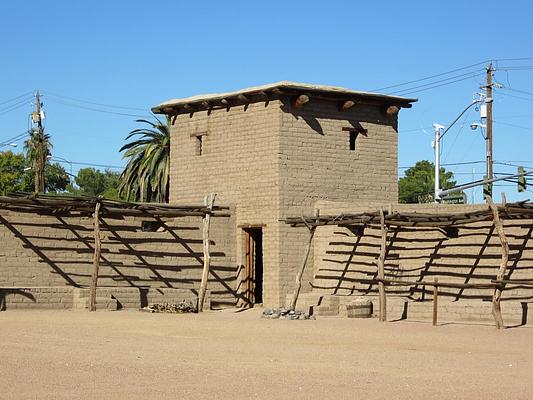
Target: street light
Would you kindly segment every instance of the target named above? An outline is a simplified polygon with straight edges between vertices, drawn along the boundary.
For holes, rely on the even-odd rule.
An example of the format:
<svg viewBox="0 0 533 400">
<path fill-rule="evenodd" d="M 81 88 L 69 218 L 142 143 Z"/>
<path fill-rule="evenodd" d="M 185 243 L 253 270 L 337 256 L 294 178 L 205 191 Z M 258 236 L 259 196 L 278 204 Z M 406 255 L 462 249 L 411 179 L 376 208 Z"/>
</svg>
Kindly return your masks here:
<svg viewBox="0 0 533 400">
<path fill-rule="evenodd" d="M 434 180 L 434 201 L 439 203 L 441 199 L 440 196 L 440 149 L 441 131 L 445 129 L 445 126 L 435 123 L 433 126 L 435 130 L 435 138 L 432 144 L 435 151 L 435 172 L 434 170 L 435 175 Z"/>
<path fill-rule="evenodd" d="M 482 100 L 473 100 L 454 120 L 445 130 L 445 126 L 438 124 L 432 124 L 435 129 L 435 138 L 432 144 L 435 151 L 435 181 L 434 194 L 435 202 L 437 203 L 441 201 L 440 178 L 440 142 L 444 136 L 465 113 L 473 106 L 482 102 Z"/>
<path fill-rule="evenodd" d="M 19 145 L 16 143 L 5 143 L 1 145 L 0 144 L 0 149 L 1 147 L 10 146 L 15 148 Z"/>
</svg>

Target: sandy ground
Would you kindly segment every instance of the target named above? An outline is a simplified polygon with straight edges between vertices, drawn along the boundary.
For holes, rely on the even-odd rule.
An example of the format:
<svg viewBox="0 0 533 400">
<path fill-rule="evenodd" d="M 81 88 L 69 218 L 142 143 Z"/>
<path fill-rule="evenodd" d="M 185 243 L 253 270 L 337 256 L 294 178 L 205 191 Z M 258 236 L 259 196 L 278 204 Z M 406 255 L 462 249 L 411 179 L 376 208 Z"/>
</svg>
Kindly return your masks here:
<svg viewBox="0 0 533 400">
<path fill-rule="evenodd" d="M 251 398 L 274 399 L 418 399 L 422 396 L 440 399 L 533 399 L 533 328 L 523 327 L 497 331 L 492 326 L 469 325 L 445 325 L 437 327 L 422 323 L 401 322 L 381 324 L 375 320 L 324 318 L 314 321 L 260 320 L 260 309 L 236 313 L 233 309 L 200 315 L 151 314 L 134 311 L 107 312 L 59 311 L 8 311 L 0 313 L 0 399 L 188 399 Z"/>
</svg>

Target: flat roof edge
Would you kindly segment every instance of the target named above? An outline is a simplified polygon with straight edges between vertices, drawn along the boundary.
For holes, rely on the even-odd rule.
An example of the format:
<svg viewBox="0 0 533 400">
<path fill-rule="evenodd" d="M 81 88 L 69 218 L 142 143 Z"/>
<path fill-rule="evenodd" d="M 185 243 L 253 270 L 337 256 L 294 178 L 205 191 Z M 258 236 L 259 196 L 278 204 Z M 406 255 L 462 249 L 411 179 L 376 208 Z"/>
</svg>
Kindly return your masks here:
<svg viewBox="0 0 533 400">
<path fill-rule="evenodd" d="M 229 107 L 238 105 L 266 100 L 273 95 L 292 94 L 318 94 L 330 97 L 347 100 L 371 100 L 407 108 L 412 106 L 410 104 L 419 100 L 415 98 L 408 98 L 377 93 L 361 91 L 356 91 L 340 87 L 309 84 L 284 81 L 260 86 L 246 88 L 232 92 L 198 95 L 186 98 L 169 100 L 152 107 L 152 112 L 162 114 L 174 114 L 207 110 L 214 108 Z"/>
</svg>

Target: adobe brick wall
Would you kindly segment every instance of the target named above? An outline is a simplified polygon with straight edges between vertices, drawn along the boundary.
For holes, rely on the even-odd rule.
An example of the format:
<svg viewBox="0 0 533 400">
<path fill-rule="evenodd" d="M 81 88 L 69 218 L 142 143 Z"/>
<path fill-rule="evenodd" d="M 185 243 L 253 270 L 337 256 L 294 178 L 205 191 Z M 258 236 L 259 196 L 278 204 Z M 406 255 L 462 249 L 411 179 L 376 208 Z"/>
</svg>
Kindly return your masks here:
<svg viewBox="0 0 533 400">
<path fill-rule="evenodd" d="M 54 295 L 47 295 L 52 292 L 45 288 L 62 287 L 88 287 L 92 271 L 94 244 L 92 218 L 82 217 L 59 217 L 0 211 L 0 288 L 21 288 L 20 294 L 13 291 L 7 295 L 20 298 L 20 302 L 32 301 L 29 296 L 23 296 L 26 288 L 39 298 L 50 297 L 50 303 L 65 303 L 69 300 L 53 300 L 60 297 L 68 299 L 68 293 L 57 289 Z M 112 287 L 158 289 L 179 289 L 190 290 L 192 300 L 199 286 L 203 262 L 202 237 L 202 217 L 175 218 L 163 220 L 168 230 L 160 232 L 141 232 L 141 222 L 150 218 L 126 217 L 122 219 L 101 218 L 102 253 L 98 287 Z M 233 289 L 236 280 L 235 255 L 235 243 L 233 239 L 233 218 L 218 217 L 211 220 L 212 256 L 209 289 L 215 302 L 234 304 L 235 300 Z"/>
<path fill-rule="evenodd" d="M 231 235 L 236 244 L 237 257 L 235 266 L 242 272 L 245 261 L 242 229 L 237 227 L 243 225 L 263 225 L 264 303 L 269 304 L 277 303 L 276 294 L 280 291 L 279 284 L 279 168 L 278 164 L 280 107 L 278 101 L 272 101 L 267 105 L 260 103 L 250 104 L 245 110 L 244 106 L 232 107 L 228 112 L 224 109 L 196 113 L 191 117 L 187 115 L 179 115 L 171 131 L 171 147 L 170 198 L 171 202 L 200 202 L 206 194 L 213 192 L 217 193 L 217 203 L 230 204 L 235 205 L 235 217 Z M 196 139 L 194 134 L 207 133 L 203 138 L 203 155 L 196 155 Z M 237 281 L 235 288 L 241 290 Z"/>
<path fill-rule="evenodd" d="M 317 201 L 342 201 L 356 204 L 372 202 L 376 204 L 386 204 L 397 201 L 398 192 L 397 177 L 397 117 L 386 117 L 379 106 L 358 105 L 344 112 L 339 112 L 335 102 L 315 99 L 301 109 L 292 108 L 287 102 L 282 108 L 280 157 L 280 188 L 281 218 L 312 214 Z M 292 228 L 285 224 L 280 227 L 284 245 L 281 255 L 281 275 L 284 279 L 281 285 L 285 293 L 293 291 L 295 273 L 302 261 L 308 230 L 304 228 Z M 344 127 L 361 127 L 367 130 L 367 135 L 358 134 L 355 151 L 349 150 L 349 132 L 341 130 Z M 314 258 L 311 254 L 303 279 L 302 294 L 312 289 L 308 283 L 312 280 L 313 262 Z"/>
<path fill-rule="evenodd" d="M 459 238 L 449 238 L 440 230 L 424 228 L 390 228 L 389 233 L 388 251 L 386 259 L 386 278 L 414 281 L 420 279 L 432 281 L 436 278 L 441 282 L 474 283 L 485 283 L 490 279 L 495 279 L 501 258 L 500 242 L 491 222 L 483 222 L 459 228 Z M 347 229 L 335 227 L 321 227 L 316 232 L 314 277 L 313 284 L 316 292 L 343 295 L 376 295 L 378 285 L 356 282 L 355 279 L 370 279 L 376 277 L 376 261 L 379 254 L 380 229 L 367 227 L 362 237 L 356 236 Z M 505 220 L 504 227 L 510 245 L 509 269 L 512 279 L 533 279 L 533 220 Z M 443 301 L 490 301 L 494 289 L 457 289 L 443 288 L 439 291 Z M 393 205 L 393 210 L 408 212 L 462 212 L 475 210 L 487 206 L 415 205 Z M 332 216 L 342 212 L 359 212 L 365 210 L 376 210 L 375 206 L 357 206 L 345 203 L 322 202 L 316 205 Z M 418 299 L 431 298 L 432 288 L 419 287 L 414 290 L 404 287 L 387 287 L 387 294 Z M 532 296 L 532 289 L 515 285 L 508 285 L 501 300 L 528 303 Z"/>
<path fill-rule="evenodd" d="M 386 117 L 380 107 L 360 105 L 340 113 L 335 102 L 312 98 L 306 106 L 300 109 L 293 109 L 288 98 L 283 97 L 279 100 L 256 103 L 219 110 L 196 112 L 192 116 L 185 114 L 177 117 L 171 133 L 171 202 L 199 202 L 208 192 L 216 192 L 221 202 L 235 205 L 235 233 L 237 264 L 240 269 L 244 264 L 243 237 L 241 225 L 263 225 L 264 303 L 269 306 L 283 305 L 288 292 L 293 290 L 295 273 L 301 261 L 307 230 L 290 228 L 279 219 L 311 212 L 316 200 L 397 202 L 397 119 Z M 349 134 L 341 128 L 360 126 L 369 130 L 367 136 L 359 135 L 355 151 L 349 151 Z M 202 133 L 203 155 L 196 155 L 196 137 Z M 306 285 L 303 291 L 311 289 Z"/>
</svg>

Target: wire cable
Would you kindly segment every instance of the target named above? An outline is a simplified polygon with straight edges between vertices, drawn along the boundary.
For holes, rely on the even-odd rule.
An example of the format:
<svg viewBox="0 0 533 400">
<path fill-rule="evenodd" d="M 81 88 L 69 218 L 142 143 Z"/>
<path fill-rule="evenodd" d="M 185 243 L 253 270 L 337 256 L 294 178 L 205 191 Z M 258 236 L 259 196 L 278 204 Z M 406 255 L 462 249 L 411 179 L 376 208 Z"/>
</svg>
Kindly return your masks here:
<svg viewBox="0 0 533 400">
<path fill-rule="evenodd" d="M 117 112 L 106 110 L 90 107 L 79 105 L 73 103 L 67 102 L 61 100 L 55 99 L 50 98 L 49 101 L 55 102 L 61 104 L 76 108 L 98 112 L 116 115 L 126 116 L 140 118 L 151 118 L 151 116 L 146 115 L 134 114 Z"/>
<path fill-rule="evenodd" d="M 452 73 L 471 68 L 484 64 L 488 62 L 488 60 L 486 60 L 478 63 L 455 69 L 441 73 L 422 78 L 410 81 L 405 82 L 384 87 L 377 89 L 371 90 L 374 91 L 380 91 L 398 87 L 420 82 L 435 78 L 442 76 L 448 75 Z"/>
<path fill-rule="evenodd" d="M 67 96 L 64 96 L 50 92 L 47 91 L 43 93 L 49 97 L 55 97 L 60 99 L 69 100 L 75 101 L 88 104 L 100 106 L 111 108 L 138 111 L 146 111 L 146 109 L 144 108 L 131 107 L 119 106 L 101 103 L 89 101 Z"/>
<path fill-rule="evenodd" d="M 67 164 L 87 166 L 88 166 L 113 169 L 119 169 L 121 170 L 125 168 L 124 166 L 109 165 L 103 164 L 92 163 L 77 161 L 68 161 L 65 159 L 62 160 L 58 158 L 52 156 L 51 160 L 57 162 L 61 164 Z"/>
<path fill-rule="evenodd" d="M 14 101 L 19 99 L 23 97 L 33 96 L 33 92 L 28 92 L 21 95 L 11 99 L 1 102 L 0 101 L 0 105 L 3 105 Z"/>
<path fill-rule="evenodd" d="M 459 82 L 466 80 L 475 78 L 475 77 L 484 75 L 484 73 L 479 73 L 474 75 L 468 76 L 463 78 L 448 82 L 437 85 L 431 86 L 424 89 L 414 90 L 415 91 L 402 92 L 401 95 L 402 96 L 408 95 L 425 91 L 440 87 Z"/>
</svg>

